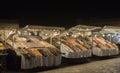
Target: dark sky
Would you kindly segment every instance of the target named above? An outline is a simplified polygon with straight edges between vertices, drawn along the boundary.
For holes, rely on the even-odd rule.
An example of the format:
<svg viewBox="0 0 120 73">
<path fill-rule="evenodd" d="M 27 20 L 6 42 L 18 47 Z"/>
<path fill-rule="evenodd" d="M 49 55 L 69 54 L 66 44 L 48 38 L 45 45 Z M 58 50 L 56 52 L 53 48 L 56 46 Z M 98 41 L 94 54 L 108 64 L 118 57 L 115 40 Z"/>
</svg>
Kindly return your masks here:
<svg viewBox="0 0 120 73">
<path fill-rule="evenodd" d="M 52 18 L 50 17 L 56 18 L 71 17 L 71 18 L 76 17 L 74 18 L 81 17 L 90 17 L 94 16 L 99 17 L 103 17 L 116 16 L 120 15 L 119 13 L 120 11 L 119 5 L 120 6 L 119 2 L 115 2 L 114 0 L 104 1 L 98 0 L 94 1 L 96 0 L 91 1 L 93 0 L 85 0 L 77 2 L 73 1 L 65 1 L 67 2 L 61 1 L 55 1 L 51 2 L 53 1 L 41 0 L 43 1 L 38 2 L 40 1 L 14 1 L 10 2 L 12 1 L 7 1 L 1 2 L 0 7 L 1 11 L 0 12 L 3 14 L 0 14 L 1 15 L 8 17 L 10 16 L 10 17 L 14 16 L 18 17 L 27 16 L 25 17 L 31 16 L 35 16 L 39 18 L 39 17 L 44 18 L 48 17 Z"/>
<path fill-rule="evenodd" d="M 119 2 L 115 2 L 114 0 L 106 0 L 108 1 L 102 0 L 85 0 L 76 2 L 74 1 L 61 1 L 55 0 L 57 1 L 46 0 L 26 1 L 9 1 L 11 0 L 7 1 L 0 2 L 0 18 L 3 19 L 17 19 L 27 21 L 34 20 L 34 22 L 39 21 L 42 23 L 46 22 L 45 21 L 49 23 L 50 21 L 52 25 L 53 21 L 56 24 L 58 21 L 61 25 L 62 23 L 62 21 L 68 24 L 68 21 L 72 21 L 70 23 L 72 24 L 73 21 L 74 24 L 74 20 L 80 18 L 84 18 L 84 19 L 93 17 L 98 18 L 119 18 L 120 16 L 120 6 Z M 61 24 L 60 22 L 61 20 Z M 39 2 L 40 1 L 42 2 Z"/>
</svg>

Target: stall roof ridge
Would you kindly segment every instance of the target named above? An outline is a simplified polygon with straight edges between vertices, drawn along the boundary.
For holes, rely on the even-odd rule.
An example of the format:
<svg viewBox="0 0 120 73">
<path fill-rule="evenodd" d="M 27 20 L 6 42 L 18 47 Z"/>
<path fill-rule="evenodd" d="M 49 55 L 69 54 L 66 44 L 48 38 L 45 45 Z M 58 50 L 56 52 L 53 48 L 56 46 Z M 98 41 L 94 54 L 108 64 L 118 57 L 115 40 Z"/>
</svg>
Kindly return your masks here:
<svg viewBox="0 0 120 73">
<path fill-rule="evenodd" d="M 84 25 L 78 25 L 74 27 L 76 27 L 86 28 L 90 29 L 93 28 L 97 28 L 101 29 L 101 27 L 96 26 Z"/>
<path fill-rule="evenodd" d="M 103 28 L 95 26 L 82 25 L 77 25 L 69 29 L 69 31 L 75 31 L 73 30 L 84 31 L 99 31 Z"/>
<path fill-rule="evenodd" d="M 104 26 L 103 29 L 120 29 L 120 26 Z"/>
</svg>

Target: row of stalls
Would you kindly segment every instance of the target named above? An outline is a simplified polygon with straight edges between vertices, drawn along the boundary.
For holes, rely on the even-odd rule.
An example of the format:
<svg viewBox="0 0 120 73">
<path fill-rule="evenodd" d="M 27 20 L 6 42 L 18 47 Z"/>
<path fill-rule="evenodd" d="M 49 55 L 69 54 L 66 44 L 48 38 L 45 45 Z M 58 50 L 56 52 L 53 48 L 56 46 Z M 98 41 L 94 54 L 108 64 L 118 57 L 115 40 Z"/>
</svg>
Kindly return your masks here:
<svg viewBox="0 0 120 73">
<path fill-rule="evenodd" d="M 119 54 L 119 49 L 117 45 L 113 42 L 112 42 L 104 37 L 103 35 L 102 37 L 103 32 L 102 34 L 103 29 L 101 27 L 89 26 L 82 25 L 78 25 L 76 26 L 71 28 L 67 30 L 62 29 L 58 30 L 62 32 L 58 33 L 57 33 L 58 31 L 53 28 L 51 28 L 55 30 L 51 30 L 50 27 L 44 31 L 43 28 L 45 27 L 40 28 L 37 32 L 39 32 L 39 34 L 45 33 L 43 34 L 45 35 L 38 35 L 43 38 L 45 38 L 43 39 L 48 42 L 59 48 L 61 52 L 63 57 L 68 58 L 87 58 L 92 56 L 93 55 L 102 57 L 103 56 L 111 56 Z M 29 26 L 28 25 L 29 31 L 30 29 L 29 27 L 30 27 L 32 26 Z M 31 30 L 31 31 L 35 33 L 35 31 Z M 40 27 L 42 26 L 38 26 L 36 27 Z M 44 39 L 46 38 L 47 36 L 47 39 Z M 60 45 L 59 47 L 57 46 Z M 36 29 L 35 27 L 34 29 Z M 41 31 L 42 29 L 42 33 Z"/>
<path fill-rule="evenodd" d="M 61 64 L 62 58 L 62 57 L 67 58 L 75 59 L 78 58 L 83 59 L 81 58 L 86 58 L 91 57 L 94 55 L 99 57 L 110 56 L 118 55 L 119 53 L 119 47 L 115 44 L 119 44 L 112 41 L 113 39 L 113 33 L 114 33 L 119 36 L 118 29 L 113 29 L 114 31 L 116 30 L 116 32 L 112 32 L 110 29 L 111 33 L 109 33 L 108 32 L 107 26 L 103 28 L 94 26 L 77 25 L 77 26 L 71 28 L 66 30 L 64 27 L 56 27 L 44 26 L 32 25 L 28 25 L 20 29 L 18 24 L 15 25 L 5 26 L 3 30 L 0 30 L 1 36 L 1 40 L 0 49 L 4 47 L 6 49 L 1 49 L 5 52 L 3 53 L 8 53 L 7 58 L 7 66 L 9 67 L 13 67 L 23 69 L 31 69 L 39 67 L 49 67 L 58 66 Z"/>
<path fill-rule="evenodd" d="M 92 54 L 96 56 L 109 56 L 116 55 L 120 52 L 117 50 L 119 50 L 117 46 L 113 43 L 110 42 L 112 41 L 107 40 L 103 37 L 102 36 L 100 32 L 99 32 L 101 29 L 101 27 L 89 26 L 81 25 L 77 25 L 79 26 L 76 26 L 70 29 L 69 32 L 70 32 L 74 33 L 71 35 L 77 39 L 79 39 L 79 41 L 84 43 L 84 46 L 88 45 L 92 47 L 91 50 L 92 50 Z"/>
<path fill-rule="evenodd" d="M 61 52 L 63 57 L 68 58 L 85 58 L 93 56 L 91 55 L 100 56 L 108 56 L 117 55 L 119 52 L 119 50 L 115 43 L 114 43 L 110 41 L 101 35 L 104 33 L 101 33 L 103 29 L 101 27 L 89 26 L 82 25 L 78 25 L 67 30 L 66 30 L 63 28 L 52 27 L 48 27 L 38 26 L 29 25 L 24 28 L 27 28 L 28 32 L 35 33 L 32 35 L 36 35 L 40 37 L 45 41 L 46 41 L 55 46 L 59 48 Z"/>
</svg>

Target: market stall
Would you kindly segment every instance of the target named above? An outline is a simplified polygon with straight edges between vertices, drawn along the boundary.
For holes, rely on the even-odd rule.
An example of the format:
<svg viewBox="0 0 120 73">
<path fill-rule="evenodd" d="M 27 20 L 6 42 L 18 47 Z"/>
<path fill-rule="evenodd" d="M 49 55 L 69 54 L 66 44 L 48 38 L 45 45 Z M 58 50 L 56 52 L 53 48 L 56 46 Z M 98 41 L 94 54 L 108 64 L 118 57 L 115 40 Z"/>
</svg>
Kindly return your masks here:
<svg viewBox="0 0 120 73">
<path fill-rule="evenodd" d="M 7 39 L 7 43 L 12 46 L 12 47 L 18 56 L 19 55 L 21 58 L 21 67 L 19 68 L 24 69 L 30 69 L 38 67 L 41 67 L 46 66 L 44 67 L 53 66 L 57 66 L 62 63 L 61 62 L 60 52 L 57 48 L 50 44 L 42 40 L 41 40 L 35 36 L 25 36 L 23 37 L 22 35 L 22 37 L 16 34 L 11 37 L 15 37 L 12 39 Z"/>
<path fill-rule="evenodd" d="M 91 50 L 89 45 L 89 48 L 85 46 L 84 47 L 84 43 L 76 38 L 77 37 L 72 36 L 73 33 L 70 32 L 66 30 L 65 32 L 64 30 L 64 32 L 60 34 L 61 40 L 58 41 L 61 41 L 61 45 L 60 49 L 63 54 L 62 56 L 66 58 L 84 58 L 91 57 Z"/>
<path fill-rule="evenodd" d="M 20 69 L 30 69 L 38 67 L 46 67 L 57 66 L 61 64 L 61 54 L 60 50 L 53 45 L 48 43 L 49 42 L 44 41 L 46 40 L 42 38 L 37 35 L 38 33 L 39 35 L 38 29 L 36 32 L 36 29 L 32 27 L 30 27 L 34 29 L 32 31 L 29 27 L 29 29 L 26 27 L 24 27 L 24 28 L 13 31 L 12 31 L 13 33 L 9 35 L 9 36 L 6 41 L 9 46 L 10 44 L 12 51 L 13 49 L 15 53 L 18 57 L 19 55 L 19 58 L 20 64 L 16 64 L 20 66 Z"/>
</svg>

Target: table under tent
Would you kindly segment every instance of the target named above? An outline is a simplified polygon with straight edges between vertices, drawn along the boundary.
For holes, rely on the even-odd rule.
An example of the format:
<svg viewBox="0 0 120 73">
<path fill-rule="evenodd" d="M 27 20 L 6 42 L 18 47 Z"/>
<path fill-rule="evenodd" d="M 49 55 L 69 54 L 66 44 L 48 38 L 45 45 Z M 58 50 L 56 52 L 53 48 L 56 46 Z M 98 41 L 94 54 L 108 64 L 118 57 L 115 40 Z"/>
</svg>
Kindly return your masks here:
<svg viewBox="0 0 120 73">
<path fill-rule="evenodd" d="M 78 59 L 91 57 L 91 50 L 89 49 L 86 48 L 88 47 L 84 47 L 76 38 L 72 37 L 70 32 L 67 30 L 64 31 L 59 35 L 60 39 L 57 38 L 59 37 L 54 37 L 54 42 L 60 42 L 60 49 L 63 57 L 65 58 L 74 59 Z"/>
<path fill-rule="evenodd" d="M 105 40 L 99 32 L 101 29 L 101 27 L 91 26 L 82 25 L 78 25 L 74 27 L 73 27 L 70 29 L 68 30 L 74 34 L 72 36 L 76 37 L 78 39 L 86 44 L 90 44 L 88 45 L 92 46 L 92 54 L 96 56 L 108 56 L 117 55 L 119 50 L 118 49 L 118 48 L 115 44 L 110 42 L 110 41 Z"/>
<path fill-rule="evenodd" d="M 44 58 L 44 54 L 46 57 L 45 53 L 46 53 L 48 58 L 47 57 L 48 60 L 48 64 L 47 62 L 45 63 L 49 65 L 46 66 L 59 66 L 61 63 L 61 53 L 59 49 L 55 46 L 51 43 L 53 43 L 52 38 L 54 36 L 59 33 L 58 29 L 58 27 L 56 31 L 55 29 L 53 30 L 53 28 L 49 28 L 44 26 L 43 28 L 43 26 L 27 25 L 27 26 L 19 30 L 19 34 L 17 35 L 22 36 L 23 36 L 29 40 L 31 40 L 33 42 L 34 40 L 35 43 L 31 43 L 31 45 L 29 46 L 39 49 L 37 50 L 41 50 L 45 52 L 43 55 Z M 53 32 L 51 31 L 55 32 L 53 36 L 52 33 L 50 35 L 50 32 Z M 36 44 L 36 48 L 35 46 Z M 42 51 L 41 53 L 43 53 Z M 33 44 L 35 45 L 32 45 Z"/>
<path fill-rule="evenodd" d="M 7 67 L 10 69 L 30 69 L 38 67 L 44 67 L 57 66 L 61 64 L 61 59 L 60 52 L 57 48 L 50 44 L 46 42 L 40 38 L 36 36 L 21 35 L 24 33 L 24 31 L 23 33 L 21 29 L 20 29 L 18 24 L 12 24 L 4 27 L 4 30 L 5 34 L 4 32 L 5 37 L 1 36 L 1 39 L 4 40 L 4 41 L 6 45 L 6 49 L 7 47 L 6 52 L 8 53 L 7 58 Z"/>
<path fill-rule="evenodd" d="M 118 26 L 104 26 L 102 30 L 100 32 L 106 40 L 111 41 L 109 42 L 115 43 L 118 47 L 119 49 L 120 47 L 120 27 Z"/>
</svg>

